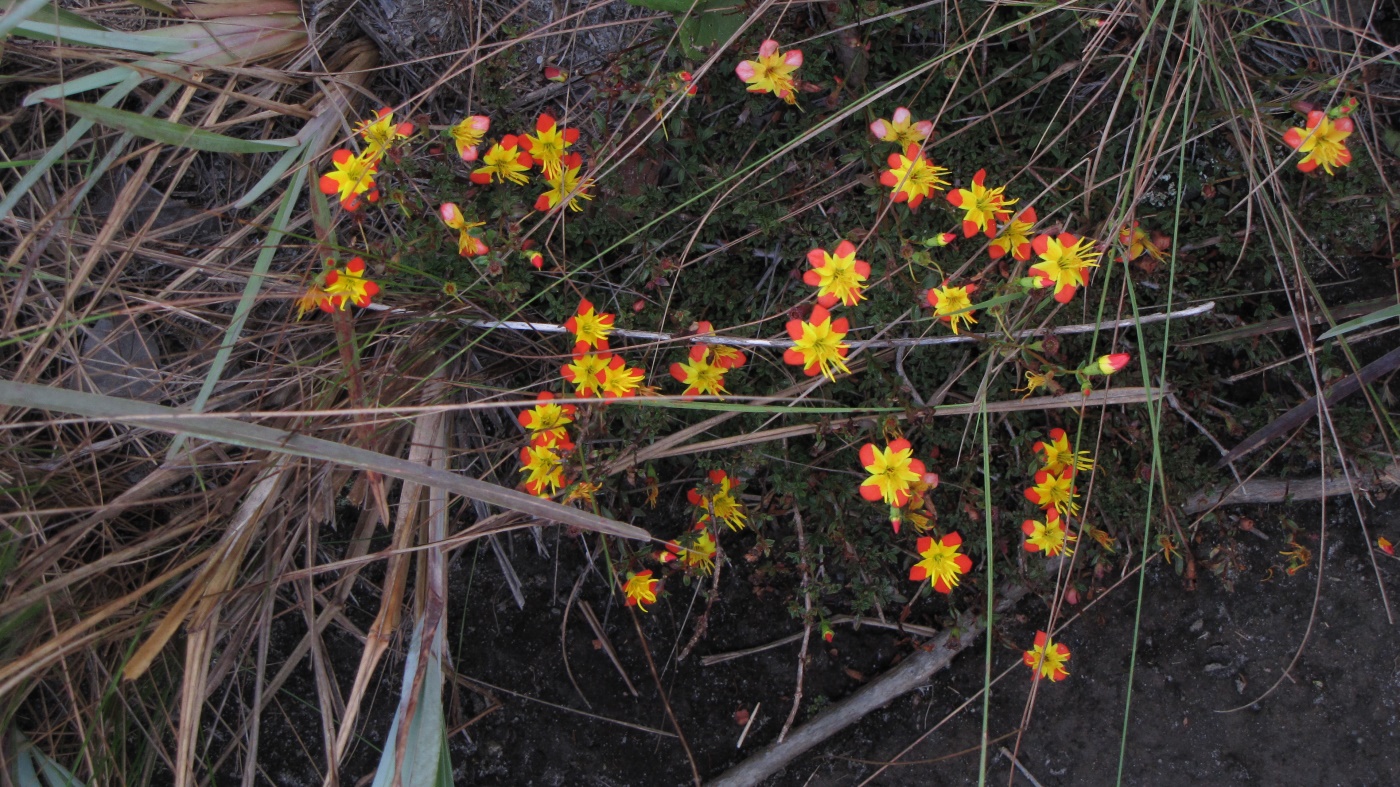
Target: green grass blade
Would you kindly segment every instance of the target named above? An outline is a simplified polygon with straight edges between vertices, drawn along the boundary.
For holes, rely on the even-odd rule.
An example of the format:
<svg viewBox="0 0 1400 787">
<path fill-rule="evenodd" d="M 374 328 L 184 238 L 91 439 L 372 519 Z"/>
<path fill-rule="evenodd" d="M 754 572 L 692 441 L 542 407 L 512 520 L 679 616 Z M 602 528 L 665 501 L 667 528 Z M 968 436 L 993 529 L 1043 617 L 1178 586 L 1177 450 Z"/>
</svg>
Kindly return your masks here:
<svg viewBox="0 0 1400 787">
<path fill-rule="evenodd" d="M 79 43 L 97 47 L 147 54 L 174 54 L 186 52 L 193 48 L 193 42 L 175 38 L 146 36 L 109 30 L 32 21 L 27 21 L 16 25 L 15 32 L 26 37 L 44 41 L 62 40 L 66 43 Z"/>
<path fill-rule="evenodd" d="M 93 125 L 92 121 L 79 118 L 59 141 L 51 147 L 34 167 L 29 170 L 9 192 L 0 204 L 0 222 L 7 218 L 17 203 L 49 169 L 56 162 L 81 140 Z M 143 81 L 143 77 L 134 73 L 115 86 L 99 100 L 98 105 L 110 107 L 121 101 Z"/>
<path fill-rule="evenodd" d="M 409 696 L 414 686 L 423 646 L 424 623 L 420 620 L 415 627 L 406 660 L 400 702 L 386 739 L 372 787 L 389 787 L 396 784 L 406 787 L 434 787 L 442 783 L 443 749 L 445 726 L 442 702 L 443 675 L 444 627 L 440 624 L 435 627 L 419 692 L 413 697 Z M 397 758 L 396 745 L 403 718 L 411 709 L 413 713 L 409 722 L 404 761 L 400 764 Z M 446 777 L 450 783 L 450 761 Z"/>
<path fill-rule="evenodd" d="M 0 18 L 0 38 L 7 36 L 17 25 L 26 21 L 42 8 L 48 5 L 48 0 L 25 0 L 10 6 L 6 14 Z"/>
<path fill-rule="evenodd" d="M 27 95 L 22 101 L 22 106 L 31 106 L 49 99 L 58 99 L 83 92 L 116 84 L 136 73 L 133 69 L 123 66 L 118 66 L 37 90 Z M 172 64 L 139 62 L 140 67 L 159 70 L 162 65 L 172 71 L 177 67 Z"/>
<path fill-rule="evenodd" d="M 97 122 L 144 138 L 174 146 L 224 154 L 243 154 L 281 151 L 292 147 L 294 142 L 287 140 L 242 140 L 213 132 L 124 110 L 79 102 L 69 101 L 61 104 L 53 101 L 53 106 L 85 119 Z"/>
<path fill-rule="evenodd" d="M 1314 341 L 1322 341 L 1346 334 L 1362 328 L 1400 316 L 1400 303 L 1338 325 L 1317 337 Z"/>
<path fill-rule="evenodd" d="M 408 480 L 546 520 L 552 520 L 629 539 L 650 539 L 645 530 L 504 487 L 364 449 L 237 420 L 221 415 L 201 415 L 138 401 L 10 381 L 0 380 L 0 404 L 77 415 L 97 420 L 118 422 L 255 449 L 331 462 Z"/>
</svg>

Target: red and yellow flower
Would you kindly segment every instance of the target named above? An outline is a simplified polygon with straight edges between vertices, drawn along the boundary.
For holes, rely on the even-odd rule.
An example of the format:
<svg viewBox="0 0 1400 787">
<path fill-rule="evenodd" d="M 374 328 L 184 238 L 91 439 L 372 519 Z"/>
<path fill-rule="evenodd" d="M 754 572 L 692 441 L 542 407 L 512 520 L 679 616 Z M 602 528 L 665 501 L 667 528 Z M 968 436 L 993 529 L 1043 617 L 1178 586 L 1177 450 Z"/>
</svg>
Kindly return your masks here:
<svg viewBox="0 0 1400 787">
<path fill-rule="evenodd" d="M 1394 544 L 1384 537 L 1378 537 L 1377 545 L 1385 554 L 1393 556 L 1395 555 L 1395 548 Z"/>
<path fill-rule="evenodd" d="M 477 161 L 479 154 L 479 147 L 490 127 L 490 117 L 483 115 L 471 115 L 449 128 L 449 134 L 453 140 L 457 152 L 461 160 L 469 162 Z"/>
<path fill-rule="evenodd" d="M 843 339 L 849 331 L 849 322 L 845 317 L 832 320 L 826 308 L 819 305 L 814 307 L 807 321 L 792 319 L 786 323 L 786 330 L 794 342 L 794 346 L 784 352 L 784 360 L 787 364 L 802 367 L 806 376 L 814 376 L 819 373 L 834 381 L 835 377 L 834 369 L 850 373 L 844 361 L 850 349 Z"/>
<path fill-rule="evenodd" d="M 906 107 L 897 107 L 891 120 L 878 119 L 869 126 L 873 135 L 882 141 L 895 143 L 902 149 L 925 142 L 932 137 L 934 129 L 932 121 L 926 120 L 911 122 L 911 113 Z"/>
<path fill-rule="evenodd" d="M 1073 534 L 1067 533 L 1057 511 L 1050 509 L 1046 511 L 1045 523 L 1029 519 L 1023 521 L 1022 530 L 1026 537 L 1023 548 L 1029 552 L 1041 552 L 1047 557 L 1053 557 L 1066 552 L 1067 543 L 1074 540 Z"/>
<path fill-rule="evenodd" d="M 918 145 L 910 145 L 901 153 L 890 154 L 887 162 L 890 169 L 882 173 L 880 179 L 881 184 L 892 189 L 894 202 L 906 202 L 911 210 L 917 209 L 923 200 L 950 184 L 940 176 L 948 173 L 948 169 L 936 165 L 923 154 Z"/>
<path fill-rule="evenodd" d="M 530 154 L 520 149 L 519 138 L 514 135 L 506 135 L 497 143 L 493 145 L 482 159 L 483 166 L 473 171 L 470 177 L 471 181 L 480 185 L 487 185 L 496 180 L 501 182 L 510 181 L 520 185 L 528 184 L 528 178 L 525 174 L 533 165 L 533 160 Z"/>
<path fill-rule="evenodd" d="M 960 535 L 955 532 L 946 535 L 937 542 L 931 537 L 921 537 L 916 544 L 916 549 L 922 559 L 911 567 L 909 577 L 912 581 L 928 580 L 935 591 L 946 594 L 959 584 L 959 577 L 972 569 L 972 563 L 969 557 L 960 553 L 959 548 L 962 542 Z"/>
<path fill-rule="evenodd" d="M 1119 235 L 1119 242 L 1128 249 L 1126 256 L 1118 258 L 1120 262 L 1132 261 L 1146 253 L 1155 260 L 1161 262 L 1164 258 L 1164 252 L 1152 239 L 1148 233 L 1140 228 L 1139 223 L 1135 221 L 1130 226 L 1126 226 L 1121 229 Z"/>
<path fill-rule="evenodd" d="M 1071 656 L 1069 649 L 1063 644 L 1053 642 L 1045 631 L 1037 631 L 1033 648 L 1024 652 L 1023 662 L 1032 669 L 1037 678 L 1046 678 L 1053 682 L 1057 682 L 1070 676 L 1064 666 Z"/>
<path fill-rule="evenodd" d="M 623 591 L 626 598 L 625 606 L 637 606 L 640 611 L 646 612 L 644 605 L 654 603 L 657 597 L 660 581 L 654 577 L 651 569 L 639 572 L 629 572 L 623 587 Z"/>
<path fill-rule="evenodd" d="M 489 249 L 483 241 L 470 231 L 484 225 L 484 222 L 468 222 L 456 204 L 449 202 L 441 205 L 439 209 L 439 215 L 447 226 L 459 232 L 458 245 L 460 255 L 464 257 L 482 256 L 488 253 Z"/>
<path fill-rule="evenodd" d="M 1042 387 L 1051 387 L 1054 391 L 1053 380 L 1056 374 L 1051 370 L 1048 369 L 1042 372 L 1037 372 L 1029 370 L 1025 372 L 1026 384 L 1025 388 L 1013 389 L 1013 392 L 1024 391 L 1023 399 L 1030 397 L 1036 390 Z"/>
<path fill-rule="evenodd" d="M 1009 222 L 999 235 L 989 243 L 989 256 L 995 261 L 1010 252 L 1015 260 L 1025 261 L 1031 259 L 1032 247 L 1029 234 L 1038 218 L 1033 207 L 1028 207 Z"/>
<path fill-rule="evenodd" d="M 707 361 L 712 365 L 728 370 L 737 369 L 746 363 L 747 357 L 743 351 L 733 346 L 713 343 L 703 343 L 708 349 Z M 695 335 L 714 335 L 715 331 L 709 321 L 700 321 L 695 326 Z"/>
<path fill-rule="evenodd" d="M 559 404 L 554 402 L 554 394 L 549 391 L 541 391 L 537 397 L 537 405 L 518 414 L 518 422 L 530 432 L 532 439 L 539 436 L 546 436 L 567 441 L 567 425 L 573 423 L 576 407 L 571 404 Z"/>
<path fill-rule="evenodd" d="M 1093 470 L 1094 464 L 1087 451 L 1076 451 L 1070 446 L 1066 431 L 1060 428 L 1053 428 L 1049 433 L 1050 442 L 1038 441 L 1032 446 L 1034 451 L 1043 455 L 1043 468 L 1054 474 L 1061 474 L 1066 468 L 1078 471 Z"/>
<path fill-rule="evenodd" d="M 711 521 L 712 516 L 722 521 L 732 530 L 743 530 L 746 525 L 746 511 L 733 494 L 735 483 L 723 470 L 711 470 L 708 475 L 709 486 L 693 488 L 687 492 L 687 498 L 691 504 L 699 508 L 699 520 L 702 524 Z"/>
<path fill-rule="evenodd" d="M 771 93 L 790 104 L 796 104 L 795 84 L 792 74 L 803 62 L 803 55 L 800 49 L 792 49 L 781 53 L 778 41 L 769 39 L 762 42 L 756 61 L 742 61 L 736 68 L 736 73 L 741 80 L 748 84 L 747 91 L 757 93 Z"/>
<path fill-rule="evenodd" d="M 860 486 L 860 495 L 869 502 L 883 501 L 892 507 L 902 507 L 908 503 L 912 486 L 920 481 L 927 468 L 921 461 L 912 458 L 912 447 L 906 439 L 897 439 L 888 444 L 887 448 L 881 449 L 870 443 L 863 445 L 859 453 L 861 464 L 870 475 Z"/>
<path fill-rule="evenodd" d="M 338 149 L 332 155 L 333 170 L 320 178 L 319 187 L 322 193 L 329 195 L 336 195 L 344 209 L 353 211 L 359 209 L 363 201 L 376 202 L 379 196 L 374 180 L 378 165 L 377 158 L 368 154 L 356 155 L 345 149 Z"/>
<path fill-rule="evenodd" d="M 615 314 L 596 312 L 593 304 L 588 299 L 581 299 L 576 313 L 565 322 L 564 327 L 575 336 L 576 343 L 573 351 L 575 355 L 582 354 L 590 349 L 609 350 L 608 335 L 614 330 Z"/>
<path fill-rule="evenodd" d="M 1298 162 L 1297 168 L 1304 172 L 1312 172 L 1320 165 L 1329 176 L 1334 174 L 1334 168 L 1348 166 L 1353 158 L 1344 140 L 1354 132 L 1354 123 L 1350 117 L 1329 118 L 1324 111 L 1316 110 L 1308 114 L 1306 128 L 1292 127 L 1284 134 L 1284 142 L 1301 153 L 1307 154 Z"/>
<path fill-rule="evenodd" d="M 578 140 L 579 132 L 577 128 L 560 129 L 554 117 L 547 113 L 542 113 L 537 120 L 534 134 L 520 136 L 520 145 L 541 168 L 547 179 L 553 180 L 558 178 L 565 166 L 566 149 Z"/>
<path fill-rule="evenodd" d="M 1061 303 L 1069 303 L 1078 288 L 1087 284 L 1089 269 L 1096 267 L 1100 254 L 1091 250 L 1095 241 L 1068 233 L 1060 233 L 1056 238 L 1046 234 L 1037 235 L 1031 243 L 1041 260 L 1028 270 L 1037 287 L 1054 287 L 1054 300 Z"/>
<path fill-rule="evenodd" d="M 683 545 L 675 541 L 664 544 L 665 551 L 657 553 L 657 558 L 663 562 L 679 560 L 686 569 L 707 575 L 712 574 L 717 546 L 705 523 L 697 523 L 691 538 Z"/>
<path fill-rule="evenodd" d="M 1004 194 L 1005 186 L 988 189 L 985 185 L 986 169 L 979 169 L 973 177 L 970 189 L 958 189 L 949 191 L 946 198 L 950 204 L 964 211 L 964 218 L 962 224 L 964 237 L 969 238 L 981 232 L 991 239 L 996 237 L 998 223 L 1008 221 L 1011 217 L 1009 206 L 1015 204 L 1016 200 L 1007 200 Z"/>
<path fill-rule="evenodd" d="M 856 248 L 851 242 L 842 240 L 832 254 L 822 249 L 812 249 L 807 256 L 811 269 L 805 272 L 802 280 L 807 284 L 818 288 L 818 304 L 828 309 L 840 303 L 846 306 L 855 306 L 863 297 L 862 290 L 863 284 L 869 277 L 871 269 L 867 262 L 855 259 Z"/>
<path fill-rule="evenodd" d="M 1080 370 L 1083 374 L 1092 376 L 1097 375 L 1111 375 L 1126 367 L 1131 359 L 1131 355 L 1127 353 L 1115 353 L 1101 356 Z"/>
<path fill-rule="evenodd" d="M 606 399 L 619 398 L 628 398 L 636 396 L 639 387 L 645 375 L 645 369 L 638 367 L 628 367 L 621 356 L 613 355 L 601 374 L 599 385 L 602 397 Z"/>
<path fill-rule="evenodd" d="M 707 360 L 709 353 L 708 348 L 702 344 L 692 345 L 685 363 L 672 363 L 669 371 L 673 378 L 687 386 L 682 396 L 723 396 L 726 392 L 724 388 L 724 377 L 728 370 Z"/>
<path fill-rule="evenodd" d="M 547 176 L 546 180 L 552 188 L 538 197 L 534 207 L 537 211 L 544 212 L 554 210 L 558 205 L 567 200 L 568 209 L 575 212 L 581 211 L 582 207 L 578 200 L 592 200 L 594 196 L 586 192 L 594 185 L 592 179 L 580 179 L 580 172 L 583 158 L 577 153 L 570 153 L 563 157 L 561 168 L 556 176 Z"/>
<path fill-rule="evenodd" d="M 976 284 L 970 284 L 963 286 L 951 286 L 945 281 L 943 287 L 931 288 L 926 295 L 927 302 L 934 308 L 935 317 L 947 323 L 955 335 L 959 334 L 959 326 L 960 322 L 969 326 L 977 322 L 973 315 L 970 295 L 976 291 Z"/>
<path fill-rule="evenodd" d="M 1034 476 L 1034 486 L 1025 490 L 1025 498 L 1048 511 L 1053 509 L 1062 515 L 1078 515 L 1080 506 L 1073 500 L 1077 497 L 1077 490 L 1073 483 L 1074 469 L 1066 468 L 1058 473 L 1053 473 L 1046 469 L 1038 470 Z"/>
<path fill-rule="evenodd" d="M 541 497 L 549 497 L 565 484 L 563 472 L 563 460 L 560 452 L 569 445 L 547 440 L 541 440 L 525 446 L 520 452 L 521 472 L 526 474 L 524 485 L 526 491 L 533 495 Z"/>
<path fill-rule="evenodd" d="M 601 386 L 606 376 L 605 371 L 613 357 L 611 353 L 594 354 L 586 353 L 574 357 L 572 361 L 562 366 L 561 373 L 564 379 L 575 386 L 575 396 L 579 398 L 588 398 L 601 396 Z"/>
<path fill-rule="evenodd" d="M 323 311 L 330 312 L 336 309 L 344 310 L 349 302 L 360 307 L 368 306 L 374 296 L 381 291 L 378 284 L 364 277 L 366 267 L 364 261 L 359 257 L 353 257 L 343 269 L 329 271 L 326 275 L 323 290 L 327 296 L 320 302 L 320 307 Z"/>
<path fill-rule="evenodd" d="M 374 119 L 362 121 L 356 125 L 354 131 L 366 141 L 365 155 L 375 158 L 380 157 L 384 152 L 393 147 L 401 140 L 409 137 L 414 132 L 414 126 L 411 122 L 393 123 L 393 110 L 387 108 L 381 108 Z"/>
</svg>

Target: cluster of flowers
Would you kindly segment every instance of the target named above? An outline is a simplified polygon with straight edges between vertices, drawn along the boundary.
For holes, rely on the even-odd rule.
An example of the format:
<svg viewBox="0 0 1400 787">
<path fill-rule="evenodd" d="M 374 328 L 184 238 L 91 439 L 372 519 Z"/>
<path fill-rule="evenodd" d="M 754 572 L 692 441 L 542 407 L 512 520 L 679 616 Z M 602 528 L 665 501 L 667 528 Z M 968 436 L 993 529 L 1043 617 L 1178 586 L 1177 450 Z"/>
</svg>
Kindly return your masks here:
<svg viewBox="0 0 1400 787">
<path fill-rule="evenodd" d="M 713 572 L 717 548 L 718 522 L 723 522 L 732 532 L 746 528 L 747 513 L 735 495 L 736 483 L 724 470 L 713 470 L 708 473 L 708 483 L 688 491 L 687 499 L 695 509 L 696 521 L 690 531 L 678 539 L 665 543 L 663 549 L 654 553 L 653 558 L 663 564 L 676 563 L 685 570 L 705 575 Z M 627 606 L 636 606 L 645 613 L 645 604 L 654 603 L 662 582 L 651 569 L 628 573 L 623 588 Z"/>
<path fill-rule="evenodd" d="M 748 359 L 744 352 L 735 347 L 719 344 L 697 342 L 692 345 L 684 362 L 671 364 L 669 371 L 673 378 L 686 386 L 682 395 L 688 397 L 705 395 L 722 397 L 726 392 L 724 385 L 726 373 L 744 365 Z M 696 325 L 696 336 L 710 335 L 714 333 L 713 325 L 703 320 Z"/>
</svg>

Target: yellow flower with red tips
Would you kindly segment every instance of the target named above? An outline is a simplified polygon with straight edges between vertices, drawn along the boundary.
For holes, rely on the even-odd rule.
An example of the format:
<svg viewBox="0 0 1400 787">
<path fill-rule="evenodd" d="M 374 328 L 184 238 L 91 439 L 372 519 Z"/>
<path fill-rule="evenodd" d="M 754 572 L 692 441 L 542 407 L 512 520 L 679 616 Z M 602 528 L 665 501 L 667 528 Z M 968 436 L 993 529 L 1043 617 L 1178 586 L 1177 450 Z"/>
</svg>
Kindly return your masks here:
<svg viewBox="0 0 1400 787">
<path fill-rule="evenodd" d="M 1037 677 L 1042 677 L 1056 683 L 1070 676 L 1064 666 L 1071 656 L 1069 649 L 1063 644 L 1053 642 L 1045 631 L 1037 631 L 1033 649 L 1024 652 L 1023 662 L 1033 670 Z"/>
<path fill-rule="evenodd" d="M 326 274 L 324 290 L 327 296 L 320 304 L 322 310 L 329 312 L 336 308 L 344 310 L 348 302 L 360 307 L 366 307 L 371 303 L 372 297 L 380 292 L 378 284 L 363 277 L 366 267 L 364 261 L 359 257 L 354 257 L 347 264 L 345 268 L 331 271 Z"/>
<path fill-rule="evenodd" d="M 575 356 L 590 349 L 609 350 L 608 335 L 614 330 L 615 314 L 596 312 L 593 304 L 585 298 L 580 301 L 576 313 L 565 322 L 564 327 L 577 338 L 574 350 Z"/>
<path fill-rule="evenodd" d="M 629 572 L 626 581 L 623 586 L 623 591 L 626 598 L 625 606 L 637 606 L 640 611 L 647 612 L 644 605 L 654 603 L 657 599 L 657 592 L 660 581 L 654 578 L 651 569 L 640 572 Z"/>
<path fill-rule="evenodd" d="M 456 204 L 449 202 L 441 205 L 439 209 L 439 215 L 449 228 L 458 230 L 459 234 L 458 242 L 459 254 L 464 257 L 482 256 L 488 253 L 489 249 L 479 237 L 471 233 L 472 229 L 483 226 L 485 222 L 468 222 Z"/>
<path fill-rule="evenodd" d="M 601 395 L 601 386 L 605 377 L 604 373 L 613 356 L 609 353 L 596 354 L 586 353 L 575 357 L 571 362 L 562 366 L 561 373 L 564 379 L 575 386 L 575 396 L 579 398 L 597 397 Z"/>
<path fill-rule="evenodd" d="M 521 150 L 519 146 L 519 138 L 514 135 L 506 135 L 497 143 L 493 145 L 482 159 L 483 166 L 474 170 L 470 176 L 471 181 L 480 185 L 490 184 L 493 180 L 510 181 L 520 185 L 528 184 L 528 178 L 525 174 L 533 165 L 533 159 L 529 153 Z"/>
<path fill-rule="evenodd" d="M 933 307 L 935 316 L 949 325 L 955 335 L 959 334 L 959 322 L 965 323 L 969 326 L 977 322 L 973 315 L 970 295 L 976 291 L 976 284 L 969 284 L 961 287 L 951 286 L 945 281 L 942 287 L 930 289 L 926 296 L 929 305 Z"/>
<path fill-rule="evenodd" d="M 685 568 L 706 575 L 712 574 L 717 546 L 705 523 L 697 523 L 693 531 L 700 535 L 694 535 L 683 545 L 674 541 L 664 544 L 666 551 L 658 552 L 656 556 L 661 562 L 671 562 L 678 559 Z"/>
<path fill-rule="evenodd" d="M 1126 256 L 1120 256 L 1118 261 L 1123 262 L 1135 260 L 1145 253 L 1155 260 L 1161 262 L 1164 258 L 1164 252 L 1152 239 L 1148 233 L 1140 228 L 1139 223 L 1135 221 L 1129 226 L 1125 226 L 1120 230 L 1119 239 L 1120 243 L 1128 249 Z"/>
<path fill-rule="evenodd" d="M 819 305 L 814 307 L 807 321 L 792 319 L 786 323 L 786 330 L 794 342 L 794 346 L 784 352 L 784 362 L 790 365 L 801 366 L 807 376 L 814 376 L 820 373 L 834 381 L 834 369 L 850 373 L 844 361 L 850 349 L 843 339 L 849 331 L 849 321 L 843 317 L 833 321 L 827 309 Z"/>
<path fill-rule="evenodd" d="M 1292 127 L 1284 134 L 1284 142 L 1301 153 L 1307 154 L 1296 165 L 1301 172 L 1312 172 L 1320 165 L 1329 176 L 1334 174 L 1334 168 L 1348 166 L 1352 160 L 1352 156 L 1344 141 L 1354 132 L 1354 123 L 1350 117 L 1329 118 L 1324 111 L 1316 110 L 1308 114 L 1306 128 Z"/>
<path fill-rule="evenodd" d="M 687 386 L 682 395 L 687 397 L 696 396 L 723 396 L 726 392 L 724 388 L 724 379 L 727 369 L 707 361 L 708 351 L 705 345 L 697 344 L 691 348 L 685 363 L 672 363 L 669 371 L 673 378 Z"/>
<path fill-rule="evenodd" d="M 374 179 L 377 168 L 377 158 L 368 154 L 356 155 L 345 149 L 338 149 L 332 155 L 333 170 L 320 178 L 319 187 L 322 193 L 329 195 L 336 194 L 344 209 L 353 211 L 359 208 L 363 201 L 377 202 L 379 194 L 376 188 Z"/>
<path fill-rule="evenodd" d="M 1095 241 L 1068 233 L 1061 233 L 1056 237 L 1040 233 L 1031 244 L 1041 260 L 1028 270 L 1037 287 L 1054 287 L 1054 300 L 1061 303 L 1069 303 L 1078 288 L 1087 284 L 1089 268 L 1097 267 L 1100 254 L 1091 250 Z"/>
<path fill-rule="evenodd" d="M 582 207 L 578 200 L 592 200 L 594 196 L 586 192 L 594 185 L 591 179 L 580 179 L 582 159 L 576 152 L 564 156 L 561 169 L 558 177 L 547 177 L 547 181 L 552 188 L 538 197 L 534 207 L 537 211 L 544 212 L 551 211 L 567 199 L 568 209 L 577 212 L 581 211 Z"/>
<path fill-rule="evenodd" d="M 604 399 L 619 398 L 628 398 L 636 396 L 638 388 L 645 375 L 644 369 L 639 367 L 628 367 L 621 356 L 613 355 L 601 374 L 599 388 Z"/>
<path fill-rule="evenodd" d="M 563 473 L 563 460 L 559 452 L 568 446 L 549 441 L 539 441 L 526 446 L 520 452 L 521 472 L 527 474 L 524 484 L 525 488 L 530 494 L 541 497 L 548 497 L 565 484 Z"/>
<path fill-rule="evenodd" d="M 709 488 L 693 488 L 686 493 L 689 502 L 700 509 L 699 516 L 701 525 L 707 522 L 713 517 L 720 519 L 732 530 L 744 529 L 746 525 L 746 511 L 732 493 L 735 485 L 732 479 L 722 470 L 711 470 L 708 475 Z"/>
<path fill-rule="evenodd" d="M 520 145 L 541 168 L 547 179 L 553 180 L 558 178 L 565 165 L 564 160 L 566 149 L 578 140 L 579 132 L 577 128 L 560 129 L 555 118 L 547 113 L 541 113 L 537 119 L 535 134 L 520 136 Z"/>
<path fill-rule="evenodd" d="M 395 146 L 400 140 L 408 138 L 414 132 L 414 124 L 407 122 L 393 123 L 393 110 L 386 108 L 381 108 L 374 119 L 362 121 L 353 129 L 366 141 L 366 156 L 377 158 L 387 150 Z"/>
<path fill-rule="evenodd" d="M 842 240 L 831 254 L 822 249 L 812 249 L 807 256 L 811 269 L 805 272 L 802 280 L 807 284 L 818 288 L 818 304 L 828 309 L 840 303 L 846 306 L 854 306 L 863 299 L 862 284 L 868 279 L 871 269 L 867 262 L 855 259 L 856 248 L 851 242 Z"/>
<path fill-rule="evenodd" d="M 1014 259 L 1022 261 L 1030 260 L 1032 248 L 1029 234 L 1038 218 L 1033 207 L 1027 207 L 1021 214 L 1010 221 L 997 237 L 989 243 L 989 256 L 994 260 L 1011 253 Z"/>
<path fill-rule="evenodd" d="M 738 348 L 722 344 L 703 343 L 708 350 L 706 361 L 727 371 L 742 367 L 746 362 L 747 358 L 744 352 Z M 695 335 L 714 335 L 715 332 L 711 323 L 707 321 L 699 321 L 695 326 Z"/>
<path fill-rule="evenodd" d="M 861 464 L 870 475 L 858 488 L 862 497 L 869 502 L 882 501 L 891 506 L 901 507 L 908 503 L 912 486 L 920 481 L 926 471 L 925 465 L 919 460 L 912 458 L 912 446 L 905 438 L 891 441 L 886 448 L 880 449 L 870 442 L 862 446 L 859 453 Z"/>
<path fill-rule="evenodd" d="M 1131 355 L 1127 353 L 1115 353 L 1101 356 L 1080 370 L 1083 374 L 1092 376 L 1097 375 L 1107 376 L 1115 373 L 1126 367 L 1131 359 Z"/>
<path fill-rule="evenodd" d="M 1007 200 L 1004 194 L 1005 187 L 987 188 L 985 184 L 986 173 L 985 169 L 979 169 L 973 177 L 970 189 L 958 189 L 950 191 L 946 197 L 950 204 L 964 211 L 963 229 L 964 237 L 970 238 L 980 232 L 985 234 L 989 239 L 995 238 L 998 223 L 1008 221 L 1011 217 L 1011 213 L 1007 208 L 1018 200 Z"/>
<path fill-rule="evenodd" d="M 537 404 L 531 408 L 520 413 L 517 418 L 518 422 L 530 432 L 532 438 L 543 435 L 567 441 L 567 425 L 573 423 L 576 407 L 571 404 L 559 404 L 554 402 L 554 394 L 549 391 L 541 391 L 537 397 Z"/>
<path fill-rule="evenodd" d="M 1037 441 L 1033 446 L 1035 453 L 1043 454 L 1044 468 L 1053 474 L 1060 474 L 1065 470 L 1086 471 L 1094 469 L 1094 462 L 1089 456 L 1087 451 L 1076 451 L 1070 446 L 1066 431 L 1060 428 L 1055 428 L 1049 431 L 1050 442 Z"/>
<path fill-rule="evenodd" d="M 1074 471 L 1070 468 L 1066 468 L 1058 473 L 1053 473 L 1045 469 L 1039 470 L 1034 476 L 1034 486 L 1025 490 L 1025 495 L 1027 499 L 1046 510 L 1055 509 L 1060 515 L 1078 515 L 1080 506 L 1073 501 L 1077 496 L 1077 490 L 1073 482 Z"/>
<path fill-rule="evenodd" d="M 792 74 L 803 62 L 802 50 L 794 49 L 780 53 L 780 46 L 777 41 L 769 39 L 762 42 L 756 61 L 742 61 L 736 68 L 736 73 L 740 79 L 749 85 L 747 91 L 757 93 L 771 93 L 790 104 L 796 104 L 795 86 Z"/>
<path fill-rule="evenodd" d="M 490 127 L 490 120 L 488 116 L 482 115 L 471 115 L 449 128 L 449 134 L 453 140 L 457 152 L 462 161 L 473 162 L 479 158 L 479 147 Z"/>
<path fill-rule="evenodd" d="M 959 577 L 972 569 L 972 563 L 969 557 L 960 553 L 959 548 L 962 542 L 960 535 L 955 532 L 945 535 L 939 542 L 930 537 L 921 537 L 916 544 L 916 550 L 923 559 L 913 565 L 910 570 L 909 578 L 913 581 L 928 580 L 935 591 L 946 594 L 959 584 Z"/>
<path fill-rule="evenodd" d="M 910 144 L 902 153 L 891 154 L 888 158 L 890 169 L 882 173 L 880 179 L 881 184 L 892 189 L 894 202 L 906 202 L 911 210 L 916 210 L 923 200 L 950 184 L 940 176 L 948 174 L 948 169 L 936 165 L 924 155 L 917 145 Z"/>
<path fill-rule="evenodd" d="M 927 141 L 932 137 L 934 129 L 932 121 L 926 120 L 911 122 L 911 113 L 906 107 L 897 107 L 891 120 L 878 119 L 869 125 L 873 135 L 882 141 L 895 143 L 901 149 Z"/>
<path fill-rule="evenodd" d="M 1023 522 L 1022 530 L 1026 537 L 1023 548 L 1029 552 L 1041 552 L 1047 557 L 1053 557 L 1066 552 L 1067 543 L 1076 539 L 1072 534 L 1067 533 L 1057 511 L 1050 509 L 1046 511 L 1046 522 L 1041 522 L 1028 519 Z"/>
</svg>

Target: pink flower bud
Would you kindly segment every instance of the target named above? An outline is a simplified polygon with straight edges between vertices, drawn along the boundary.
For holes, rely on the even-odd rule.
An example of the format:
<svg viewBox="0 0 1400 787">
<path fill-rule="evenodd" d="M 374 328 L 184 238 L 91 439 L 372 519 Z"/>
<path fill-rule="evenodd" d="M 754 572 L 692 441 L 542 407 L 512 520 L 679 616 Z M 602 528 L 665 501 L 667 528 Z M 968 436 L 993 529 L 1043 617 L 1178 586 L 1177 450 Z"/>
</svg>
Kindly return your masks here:
<svg viewBox="0 0 1400 787">
<path fill-rule="evenodd" d="M 1131 358 L 1130 354 L 1124 353 L 1117 353 L 1101 356 L 1097 362 L 1099 373 L 1106 375 L 1110 375 L 1119 371 L 1127 365 Z"/>
</svg>

